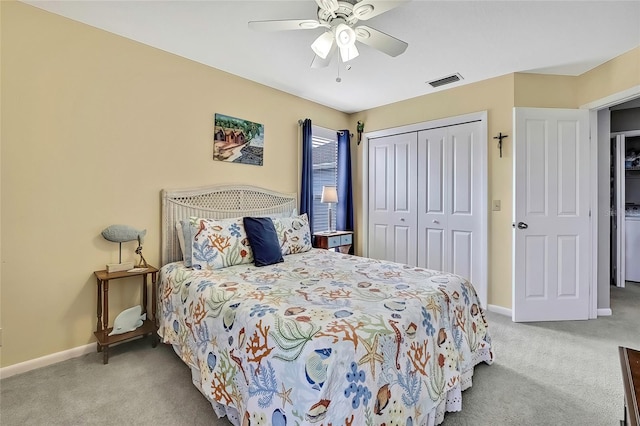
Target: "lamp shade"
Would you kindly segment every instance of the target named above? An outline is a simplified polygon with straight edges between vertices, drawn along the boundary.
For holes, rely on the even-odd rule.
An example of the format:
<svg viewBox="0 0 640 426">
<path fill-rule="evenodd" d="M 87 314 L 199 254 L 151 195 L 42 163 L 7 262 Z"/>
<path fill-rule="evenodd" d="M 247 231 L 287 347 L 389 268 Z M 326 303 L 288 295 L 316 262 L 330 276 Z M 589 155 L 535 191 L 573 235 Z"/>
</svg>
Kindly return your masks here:
<svg viewBox="0 0 640 426">
<path fill-rule="evenodd" d="M 338 201 L 337 190 L 336 186 L 323 186 L 323 189 L 321 199 L 321 203 L 337 203 Z"/>
<path fill-rule="evenodd" d="M 312 43 L 311 47 L 315 54 L 321 58 L 325 60 L 330 52 L 334 42 L 334 37 L 332 32 L 326 32 L 317 37 L 316 40 Z"/>
<path fill-rule="evenodd" d="M 336 43 L 340 48 L 353 46 L 356 40 L 356 36 L 355 32 L 352 28 L 345 24 L 341 23 L 336 27 L 335 32 Z"/>
<path fill-rule="evenodd" d="M 344 47 L 340 47 L 340 52 L 341 58 L 343 62 L 347 62 L 352 59 L 353 59 L 359 55 L 359 51 L 355 45 L 350 45 L 352 46 Z"/>
</svg>

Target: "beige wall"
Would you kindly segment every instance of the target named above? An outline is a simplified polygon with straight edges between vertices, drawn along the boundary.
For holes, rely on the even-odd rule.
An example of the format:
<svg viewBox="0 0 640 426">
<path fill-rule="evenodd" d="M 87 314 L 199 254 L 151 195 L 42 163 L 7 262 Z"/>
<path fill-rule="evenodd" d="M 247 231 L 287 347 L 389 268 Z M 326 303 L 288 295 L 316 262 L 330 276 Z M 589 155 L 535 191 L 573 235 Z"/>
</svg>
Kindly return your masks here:
<svg viewBox="0 0 640 426">
<path fill-rule="evenodd" d="M 506 139 L 501 159 L 492 136 L 500 132 L 512 135 L 512 107 L 517 106 L 572 108 L 640 84 L 640 47 L 579 77 L 512 74 L 348 115 L 20 3 L 0 2 L 2 54 L 0 73 L 1 132 L 0 147 L 1 197 L 1 282 L 0 323 L 3 329 L 2 367 L 94 342 L 96 288 L 92 272 L 117 259 L 117 245 L 101 239 L 100 230 L 113 223 L 123 223 L 148 229 L 144 252 L 149 263 L 157 264 L 160 250 L 160 190 L 216 183 L 247 183 L 287 192 L 297 191 L 298 118 L 311 117 L 318 126 L 355 131 L 357 120 L 363 120 L 367 132 L 484 110 L 488 111 L 489 199 L 502 201 L 502 211 L 489 214 L 489 304 L 511 308 L 511 270 L 512 138 Z M 212 162 L 212 119 L 215 112 L 241 117 L 266 124 L 264 167 Z M 358 251 L 362 243 L 362 155 L 367 142 L 352 145 Z M 111 290 L 112 315 L 136 303 L 134 285 L 119 283 Z M 134 245 L 124 245 L 125 260 L 133 258 Z"/>
<path fill-rule="evenodd" d="M 359 119 L 365 123 L 365 133 L 395 127 L 486 110 L 488 114 L 488 166 L 489 200 L 501 200 L 502 210 L 489 213 L 489 264 L 488 303 L 506 307 L 511 307 L 511 260 L 511 212 L 512 196 L 510 183 L 512 179 L 512 155 L 510 138 L 504 141 L 503 158 L 499 157 L 497 145 L 491 137 L 500 133 L 511 135 L 512 108 L 514 104 L 514 79 L 513 74 L 499 77 L 372 109 L 353 115 L 351 128 L 355 128 L 355 124 Z M 353 149 L 354 171 L 356 175 L 354 194 L 356 210 L 362 213 L 362 160 L 366 142 Z M 362 238 L 364 231 L 360 213 L 356 219 L 357 245 L 359 251 L 362 246 Z"/>
<path fill-rule="evenodd" d="M 286 192 L 298 191 L 298 118 L 312 117 L 319 126 L 338 129 L 348 127 L 348 115 L 205 66 L 20 3 L 0 2 L 2 47 L 1 91 L 2 115 L 1 175 L 2 211 L 2 320 L 3 338 L 2 367 L 91 343 L 96 322 L 96 284 L 91 272 L 117 260 L 117 244 L 105 241 L 99 234 L 108 225 L 120 223 L 148 229 L 143 251 L 150 264 L 158 265 L 160 249 L 160 189 L 222 183 L 246 183 Z M 264 167 L 212 161 L 212 121 L 215 112 L 248 119 L 265 125 Z M 110 287 L 111 319 L 122 309 L 137 304 L 135 285 L 120 281 Z M 123 260 L 134 259 L 135 242 L 123 244 Z"/>
<path fill-rule="evenodd" d="M 589 103 L 640 85 L 640 46 L 639 46 L 583 74 L 577 78 L 578 83 L 577 102 L 578 106 Z"/>
<path fill-rule="evenodd" d="M 498 212 L 491 211 L 489 215 L 489 266 L 488 303 L 511 309 L 512 189 L 513 158 L 512 153 L 512 107 L 577 108 L 585 104 L 640 85 L 640 46 L 578 77 L 521 73 L 512 74 L 435 93 L 365 111 L 352 115 L 351 128 L 355 128 L 357 120 L 365 122 L 365 133 L 390 128 L 483 110 L 488 110 L 489 200 L 501 200 L 502 211 Z M 356 176 L 355 202 L 357 211 L 362 213 L 362 160 L 366 142 L 352 149 Z M 500 132 L 510 135 L 504 142 L 503 157 L 499 158 L 496 143 L 492 138 Z M 361 250 L 364 231 L 360 213 L 356 219 L 357 249 Z"/>
</svg>

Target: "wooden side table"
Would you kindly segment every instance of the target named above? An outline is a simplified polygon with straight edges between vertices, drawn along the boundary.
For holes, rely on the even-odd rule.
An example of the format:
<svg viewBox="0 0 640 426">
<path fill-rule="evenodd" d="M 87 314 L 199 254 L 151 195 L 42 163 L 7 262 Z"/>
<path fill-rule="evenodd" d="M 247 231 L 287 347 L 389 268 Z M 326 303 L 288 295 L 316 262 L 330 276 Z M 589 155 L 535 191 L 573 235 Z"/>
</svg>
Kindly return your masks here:
<svg viewBox="0 0 640 426">
<path fill-rule="evenodd" d="M 353 231 L 331 231 L 327 232 L 322 232 L 313 234 L 314 240 L 314 248 L 330 249 L 337 248 L 341 253 L 348 254 L 353 243 Z"/>
<path fill-rule="evenodd" d="M 157 328 L 155 320 L 156 314 L 156 282 L 158 269 L 152 266 L 148 266 L 144 271 L 134 272 L 128 272 L 124 271 L 109 273 L 106 270 L 94 271 L 97 281 L 97 324 L 95 334 L 97 341 L 97 352 L 103 352 L 103 363 L 108 364 L 108 354 L 109 346 L 115 344 L 132 339 L 136 337 L 148 334 L 152 336 L 152 347 L 156 348 L 158 340 Z M 109 282 L 112 281 L 132 277 L 142 277 L 142 314 L 147 313 L 147 319 L 143 321 L 142 325 L 133 331 L 109 336 L 113 328 L 109 326 Z M 151 311 L 151 317 L 147 312 L 148 296 L 147 276 L 151 275 Z"/>
<path fill-rule="evenodd" d="M 619 354 L 621 365 L 623 379 L 625 398 L 625 405 L 624 422 L 621 422 L 622 425 L 636 426 L 640 426 L 640 352 L 629 348 L 619 347 Z"/>
</svg>

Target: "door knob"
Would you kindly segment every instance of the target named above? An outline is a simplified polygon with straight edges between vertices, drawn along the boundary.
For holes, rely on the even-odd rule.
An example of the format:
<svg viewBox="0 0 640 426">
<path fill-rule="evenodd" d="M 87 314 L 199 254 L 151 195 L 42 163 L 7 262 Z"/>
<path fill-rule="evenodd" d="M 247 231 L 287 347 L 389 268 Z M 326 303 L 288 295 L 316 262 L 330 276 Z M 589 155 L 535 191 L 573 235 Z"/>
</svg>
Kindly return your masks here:
<svg viewBox="0 0 640 426">
<path fill-rule="evenodd" d="M 400 220 L 404 222 L 405 220 L 405 218 L 401 218 Z"/>
<path fill-rule="evenodd" d="M 521 229 L 527 229 L 528 227 L 528 225 L 527 224 L 523 222 L 519 222 L 517 225 L 518 228 Z"/>
<path fill-rule="evenodd" d="M 439 221 L 434 219 L 432 222 L 435 224 L 438 224 L 439 222 Z"/>
</svg>

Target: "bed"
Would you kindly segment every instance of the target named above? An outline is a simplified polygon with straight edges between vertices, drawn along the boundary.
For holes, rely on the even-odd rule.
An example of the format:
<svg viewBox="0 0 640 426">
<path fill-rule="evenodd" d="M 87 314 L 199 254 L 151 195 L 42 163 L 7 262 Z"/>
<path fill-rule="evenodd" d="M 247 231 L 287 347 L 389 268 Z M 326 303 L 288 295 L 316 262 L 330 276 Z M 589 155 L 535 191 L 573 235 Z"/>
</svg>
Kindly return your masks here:
<svg viewBox="0 0 640 426">
<path fill-rule="evenodd" d="M 304 232 L 304 217 L 295 215 L 296 195 L 278 193 L 260 188 L 236 185 L 162 192 L 162 258 L 158 294 L 158 332 L 163 342 L 171 345 L 191 371 L 193 383 L 208 400 L 219 417 L 226 416 L 233 425 L 273 424 L 362 425 L 432 425 L 442 423 L 446 411 L 459 411 L 462 407 L 462 391 L 471 386 L 474 366 L 481 362 L 492 364 L 493 354 L 483 308 L 472 285 L 457 275 L 313 248 L 301 234 L 304 244 L 282 256 L 283 261 L 260 267 L 245 262 L 215 269 L 185 266 L 175 223 L 191 217 L 230 220 L 240 217 L 269 217 L 274 224 L 287 223 L 291 232 Z"/>
</svg>

